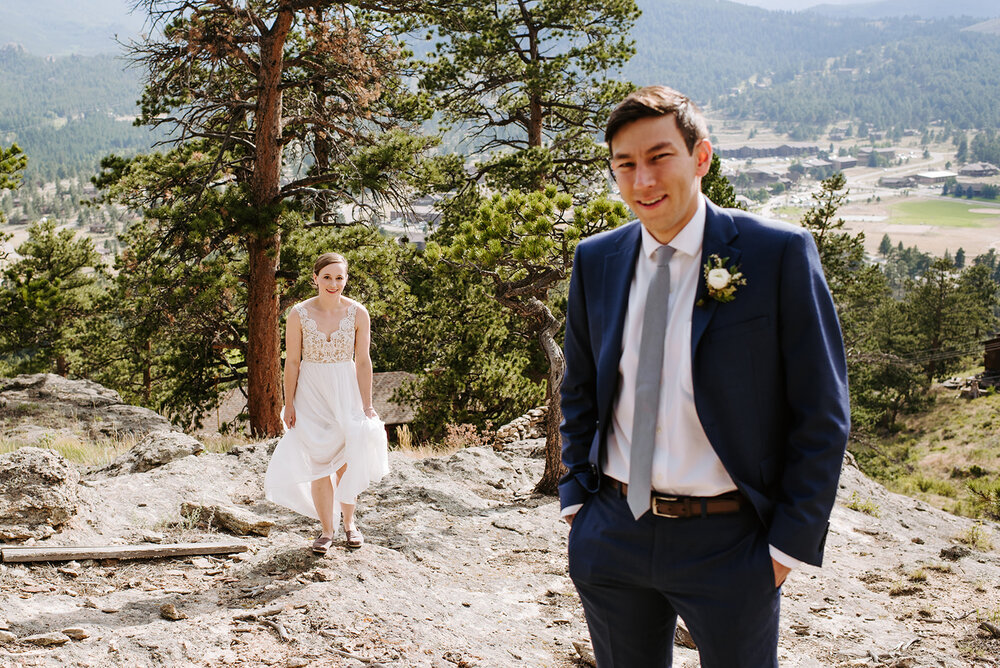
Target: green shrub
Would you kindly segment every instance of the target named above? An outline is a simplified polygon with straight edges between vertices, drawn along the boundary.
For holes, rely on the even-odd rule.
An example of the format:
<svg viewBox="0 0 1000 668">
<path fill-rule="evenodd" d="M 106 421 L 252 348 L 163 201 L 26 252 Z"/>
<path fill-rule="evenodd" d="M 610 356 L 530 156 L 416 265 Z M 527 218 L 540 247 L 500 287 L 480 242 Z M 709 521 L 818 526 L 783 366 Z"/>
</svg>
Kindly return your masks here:
<svg viewBox="0 0 1000 668">
<path fill-rule="evenodd" d="M 880 517 L 880 510 L 877 504 L 876 504 L 870 500 L 862 500 L 857 492 L 853 492 L 846 506 L 847 507 L 853 510 L 876 517 Z"/>
</svg>

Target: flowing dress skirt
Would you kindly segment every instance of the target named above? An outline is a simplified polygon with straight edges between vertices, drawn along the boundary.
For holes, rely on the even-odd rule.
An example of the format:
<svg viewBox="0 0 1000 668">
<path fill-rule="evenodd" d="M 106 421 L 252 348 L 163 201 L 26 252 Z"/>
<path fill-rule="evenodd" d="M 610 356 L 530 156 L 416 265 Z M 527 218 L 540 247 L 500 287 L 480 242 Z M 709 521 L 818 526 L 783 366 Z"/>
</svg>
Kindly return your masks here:
<svg viewBox="0 0 1000 668">
<path fill-rule="evenodd" d="M 387 436 L 384 424 L 377 418 L 367 418 L 364 413 L 353 361 L 326 363 L 301 361 L 294 402 L 296 421 L 294 427 L 288 429 L 277 445 L 269 464 L 264 481 L 265 496 L 268 500 L 319 520 L 311 494 L 311 482 L 332 475 L 335 486 L 334 526 L 339 527 L 340 503 L 354 504 L 357 496 L 371 484 L 380 480 L 388 471 Z M 338 486 L 336 483 L 336 471 L 346 463 L 347 468 Z"/>
</svg>

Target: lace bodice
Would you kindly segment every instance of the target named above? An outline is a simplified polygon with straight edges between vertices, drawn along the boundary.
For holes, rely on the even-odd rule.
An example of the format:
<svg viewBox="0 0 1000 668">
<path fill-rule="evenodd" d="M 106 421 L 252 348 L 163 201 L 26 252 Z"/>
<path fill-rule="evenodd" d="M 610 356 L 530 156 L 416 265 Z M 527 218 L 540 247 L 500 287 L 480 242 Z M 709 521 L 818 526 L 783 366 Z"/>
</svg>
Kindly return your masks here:
<svg viewBox="0 0 1000 668">
<path fill-rule="evenodd" d="M 352 303 L 348 307 L 346 315 L 341 319 L 339 328 L 330 334 L 329 338 L 319 329 L 316 321 L 311 318 L 307 308 L 302 302 L 294 306 L 300 316 L 302 333 L 302 361 L 328 363 L 335 363 L 353 360 L 354 353 L 355 325 L 355 316 L 357 305 Z"/>
</svg>

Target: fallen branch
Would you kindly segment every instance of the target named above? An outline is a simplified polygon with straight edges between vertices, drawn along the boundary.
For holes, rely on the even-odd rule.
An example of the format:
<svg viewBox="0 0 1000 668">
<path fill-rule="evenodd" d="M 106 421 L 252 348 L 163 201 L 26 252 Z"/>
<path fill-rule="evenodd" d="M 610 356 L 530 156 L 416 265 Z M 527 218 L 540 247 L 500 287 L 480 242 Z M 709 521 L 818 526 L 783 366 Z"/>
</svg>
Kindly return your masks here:
<svg viewBox="0 0 1000 668">
<path fill-rule="evenodd" d="M 371 664 L 376 662 L 375 659 L 354 654 L 335 647 L 329 647 L 328 650 L 342 657 L 355 660 L 367 664 Z M 334 638 L 339 638 L 339 636 L 326 630 L 320 630 L 320 635 L 325 637 Z"/>
<path fill-rule="evenodd" d="M 284 607 L 275 607 L 252 612 L 250 612 L 234 616 L 234 619 L 245 621 L 258 621 L 262 617 L 267 617 L 277 615 L 284 611 Z"/>
<path fill-rule="evenodd" d="M 21 562 L 34 562 L 67 561 L 89 559 L 125 559 L 166 558 L 182 556 L 224 554 L 244 552 L 249 548 L 244 544 L 234 543 L 179 543 L 179 544 L 128 546 L 60 546 L 42 547 L 36 546 L 22 547 L 0 546 L 0 560 L 6 563 Z"/>
<path fill-rule="evenodd" d="M 271 619 L 259 619 L 258 621 L 274 629 L 278 634 L 280 639 L 284 642 L 289 642 L 291 638 L 287 631 L 280 622 L 269 620 Z"/>
<path fill-rule="evenodd" d="M 340 649 L 331 647 L 330 651 L 342 657 L 351 659 L 367 664 L 375 663 L 375 659 L 353 654 Z"/>
</svg>

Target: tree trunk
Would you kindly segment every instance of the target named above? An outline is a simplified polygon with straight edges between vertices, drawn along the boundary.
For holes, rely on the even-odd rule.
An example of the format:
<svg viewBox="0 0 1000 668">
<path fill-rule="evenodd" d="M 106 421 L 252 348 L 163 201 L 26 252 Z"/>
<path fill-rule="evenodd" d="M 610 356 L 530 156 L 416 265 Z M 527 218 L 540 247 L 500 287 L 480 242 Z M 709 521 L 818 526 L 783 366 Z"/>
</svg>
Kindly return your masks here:
<svg viewBox="0 0 1000 668">
<path fill-rule="evenodd" d="M 561 438 L 559 427 L 561 422 L 560 389 L 565 371 L 565 361 L 563 353 L 554 338 L 561 325 L 546 305 L 535 297 L 529 297 L 526 303 L 520 304 L 520 311 L 540 323 L 539 340 L 549 365 L 546 392 L 546 435 L 545 456 L 546 462 L 542 477 L 534 488 L 536 492 L 547 494 L 556 494 L 558 490 L 558 482 L 564 471 L 561 459 Z"/>
<path fill-rule="evenodd" d="M 543 113 L 541 99 L 541 95 L 536 93 L 531 93 L 529 97 L 529 139 L 528 143 L 530 147 L 542 147 Z"/>
<path fill-rule="evenodd" d="M 149 406 L 151 397 L 152 375 L 151 369 L 152 363 L 152 350 L 151 339 L 147 338 L 145 345 L 145 354 L 143 358 L 143 398 L 146 406 Z"/>
<path fill-rule="evenodd" d="M 251 433 L 257 437 L 279 436 L 283 431 L 280 416 L 282 402 L 278 297 L 276 289 L 276 276 L 280 246 L 280 234 L 263 237 L 252 237 L 249 242 L 249 260 L 250 266 L 249 291 L 247 365 L 248 369 L 248 407 Z"/>
<path fill-rule="evenodd" d="M 546 393 L 546 403 L 547 407 L 546 426 L 545 467 L 541 478 L 535 488 L 536 492 L 554 495 L 558 493 L 558 483 L 565 470 L 561 460 L 561 436 L 559 428 L 561 423 L 560 389 L 565 371 L 565 362 L 563 354 L 551 332 L 547 329 L 539 336 L 549 362 L 549 369 Z"/>
<path fill-rule="evenodd" d="M 281 240 L 281 234 L 274 216 L 278 215 L 274 207 L 279 197 L 283 142 L 282 133 L 282 99 L 281 84 L 284 45 L 294 17 L 294 11 L 286 8 L 279 11 L 273 25 L 261 36 L 257 102 L 254 119 L 255 145 L 256 149 L 253 172 L 250 179 L 250 195 L 260 217 L 257 231 L 247 240 L 249 257 L 249 294 L 247 359 L 248 371 L 248 405 L 251 433 L 257 437 L 278 436 L 283 432 L 280 416 L 281 402 L 280 327 L 276 278 Z"/>
</svg>

